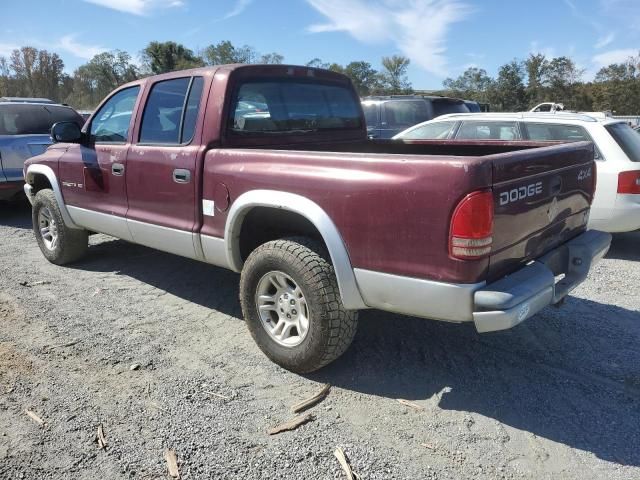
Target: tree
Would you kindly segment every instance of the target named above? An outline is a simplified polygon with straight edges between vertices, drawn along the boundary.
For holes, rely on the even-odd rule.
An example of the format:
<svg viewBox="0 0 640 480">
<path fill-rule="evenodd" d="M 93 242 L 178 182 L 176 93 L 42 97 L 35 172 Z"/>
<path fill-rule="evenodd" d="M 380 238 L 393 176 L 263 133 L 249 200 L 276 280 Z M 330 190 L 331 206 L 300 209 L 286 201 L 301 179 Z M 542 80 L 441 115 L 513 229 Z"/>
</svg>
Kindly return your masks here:
<svg viewBox="0 0 640 480">
<path fill-rule="evenodd" d="M 260 59 L 260 63 L 267 64 L 282 64 L 284 60 L 284 56 L 281 55 L 275 52 L 274 52 L 267 54 L 263 54 Z"/>
<path fill-rule="evenodd" d="M 452 92 L 453 95 L 467 99 L 472 99 L 481 102 L 488 102 L 489 98 L 490 90 L 493 84 L 493 80 L 488 75 L 485 69 L 474 67 L 470 67 L 456 79 L 448 78 L 443 81 L 443 86 Z"/>
<path fill-rule="evenodd" d="M 73 77 L 73 90 L 67 98 L 67 102 L 81 108 L 92 108 L 114 89 L 123 84 L 137 79 L 139 75 L 138 69 L 132 62 L 129 54 L 119 50 L 104 52 L 95 56 L 87 63 L 75 70 Z"/>
<path fill-rule="evenodd" d="M 64 64 L 61 58 L 55 53 L 51 53 L 46 50 L 39 50 L 35 48 L 26 46 L 15 50 L 11 53 L 9 67 L 13 73 L 14 93 L 21 96 L 42 97 L 59 100 L 60 96 L 60 87 L 62 83 L 64 74 Z"/>
<path fill-rule="evenodd" d="M 202 59 L 194 55 L 193 51 L 180 44 L 172 41 L 163 42 L 151 41 L 142 53 L 143 61 L 148 70 L 153 74 L 158 74 L 178 70 L 196 67 L 204 65 Z"/>
<path fill-rule="evenodd" d="M 506 111 L 522 111 L 526 109 L 527 105 L 527 97 L 524 82 L 524 66 L 522 62 L 517 60 L 513 60 L 499 68 L 498 76 L 491 93 L 492 103 L 497 105 L 499 110 Z"/>
<path fill-rule="evenodd" d="M 528 79 L 527 84 L 527 93 L 532 106 L 551 99 L 546 98 L 544 90 L 543 83 L 547 74 L 549 63 L 544 54 L 539 53 L 537 54 L 530 54 L 528 58 L 525 61 L 525 67 Z"/>
<path fill-rule="evenodd" d="M 206 65 L 217 65 L 241 63 L 247 64 L 256 63 L 259 56 L 255 49 L 247 45 L 240 47 L 235 47 L 230 41 L 226 40 L 214 45 L 210 45 L 204 49 L 202 56 Z M 280 64 L 284 57 L 280 56 L 280 62 L 272 62 Z M 272 55 L 279 55 L 277 54 L 269 54 Z"/>
<path fill-rule="evenodd" d="M 386 93 L 391 94 L 404 94 L 412 92 L 412 88 L 407 75 L 407 70 L 410 64 L 410 59 L 406 57 L 397 55 L 394 55 L 390 57 L 383 57 L 382 60 L 383 71 L 380 78 L 382 83 L 382 86 Z"/>
<path fill-rule="evenodd" d="M 364 96 L 370 95 L 375 89 L 379 87 L 379 76 L 377 71 L 373 69 L 370 63 L 363 61 L 355 61 L 348 64 L 344 69 L 344 74 L 350 77 L 359 95 Z"/>
<path fill-rule="evenodd" d="M 640 110 L 640 54 L 636 57 L 629 57 L 625 62 L 617 64 L 612 64 L 599 70 L 596 75 L 592 88 L 591 95 L 593 99 L 594 109 L 613 111 L 622 115 L 626 115 L 637 114 Z"/>
</svg>

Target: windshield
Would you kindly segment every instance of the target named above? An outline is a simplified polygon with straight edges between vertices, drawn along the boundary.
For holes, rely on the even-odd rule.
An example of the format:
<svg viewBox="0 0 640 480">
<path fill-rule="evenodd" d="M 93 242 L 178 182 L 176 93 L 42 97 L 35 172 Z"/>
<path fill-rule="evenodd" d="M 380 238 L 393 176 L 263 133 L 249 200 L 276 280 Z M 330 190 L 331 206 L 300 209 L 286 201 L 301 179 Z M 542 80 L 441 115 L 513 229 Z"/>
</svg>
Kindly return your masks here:
<svg viewBox="0 0 640 480">
<path fill-rule="evenodd" d="M 438 99 L 432 101 L 432 105 L 434 114 L 434 118 L 442 115 L 454 113 L 468 113 L 471 111 L 464 102 L 460 100 Z"/>
<path fill-rule="evenodd" d="M 358 129 L 362 127 L 361 109 L 359 100 L 348 87 L 329 83 L 321 83 L 311 79 L 280 79 L 254 80 L 241 84 L 232 102 L 233 107 L 229 127 L 235 134 L 270 134 L 304 132 L 340 129 Z"/>
<path fill-rule="evenodd" d="M 41 105 L 18 103 L 0 105 L 0 135 L 49 134 L 52 124 L 63 121 L 72 121 L 77 123 L 82 128 L 84 121 L 73 109 L 68 107 L 55 105 Z"/>
<path fill-rule="evenodd" d="M 614 123 L 616 124 L 607 125 L 606 128 L 628 157 L 631 162 L 640 162 L 640 135 L 631 128 L 628 124 L 622 123 Z"/>
</svg>

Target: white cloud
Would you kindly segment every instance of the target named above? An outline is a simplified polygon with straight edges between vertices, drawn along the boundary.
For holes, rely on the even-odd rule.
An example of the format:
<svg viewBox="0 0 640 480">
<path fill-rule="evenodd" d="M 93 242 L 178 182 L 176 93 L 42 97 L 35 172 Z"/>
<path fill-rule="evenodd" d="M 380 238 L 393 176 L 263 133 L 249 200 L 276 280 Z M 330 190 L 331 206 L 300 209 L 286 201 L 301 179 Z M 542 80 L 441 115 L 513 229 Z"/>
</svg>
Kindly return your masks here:
<svg viewBox="0 0 640 480">
<path fill-rule="evenodd" d="M 7 57 L 9 57 L 13 50 L 21 48 L 19 47 L 21 46 L 15 44 L 1 43 L 0 44 L 0 56 Z"/>
<path fill-rule="evenodd" d="M 311 25 L 308 30 L 314 33 L 338 31 L 346 32 L 359 41 L 372 44 L 393 43 L 400 52 L 424 70 L 439 76 L 447 76 L 446 37 L 451 25 L 464 19 L 470 12 L 470 7 L 458 0 L 378 0 L 374 1 L 358 0 L 306 0 L 309 4 L 328 19 L 327 23 Z"/>
<path fill-rule="evenodd" d="M 252 2 L 254 0 L 237 0 L 235 5 L 233 9 L 226 14 L 223 18 L 228 19 L 241 14 Z"/>
<path fill-rule="evenodd" d="M 615 40 L 615 33 L 612 32 L 605 36 L 599 38 L 597 42 L 594 46 L 594 48 L 599 49 L 609 45 L 610 44 Z"/>
<path fill-rule="evenodd" d="M 594 56 L 592 59 L 592 63 L 599 68 L 605 67 L 615 63 L 622 63 L 626 61 L 631 57 L 638 55 L 639 49 L 632 49 L 620 49 L 608 51 Z"/>
<path fill-rule="evenodd" d="M 76 35 L 66 35 L 61 38 L 56 46 L 61 49 L 65 50 L 77 57 L 84 59 L 89 60 L 98 54 L 107 51 L 107 49 L 103 47 L 94 45 L 88 45 L 76 41 Z"/>
<path fill-rule="evenodd" d="M 142 16 L 150 14 L 153 10 L 176 7 L 181 7 L 185 4 L 183 0 L 83 0 L 86 2 L 91 3 L 115 10 Z"/>
</svg>

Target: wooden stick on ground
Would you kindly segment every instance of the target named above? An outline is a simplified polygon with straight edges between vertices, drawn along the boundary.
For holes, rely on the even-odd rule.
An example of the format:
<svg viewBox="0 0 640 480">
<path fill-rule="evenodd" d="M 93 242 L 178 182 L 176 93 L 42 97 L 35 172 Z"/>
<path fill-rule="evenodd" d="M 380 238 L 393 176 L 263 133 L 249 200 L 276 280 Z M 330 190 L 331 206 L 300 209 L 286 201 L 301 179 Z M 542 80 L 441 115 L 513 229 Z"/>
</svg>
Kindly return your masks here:
<svg viewBox="0 0 640 480">
<path fill-rule="evenodd" d="M 297 416 L 290 420 L 268 430 L 267 433 L 270 435 L 274 435 L 286 431 L 294 430 L 300 426 L 306 423 L 315 419 L 315 418 L 312 414 L 308 414 L 303 416 Z"/>
<path fill-rule="evenodd" d="M 96 440 L 100 449 L 105 449 L 107 445 L 106 439 L 104 433 L 103 426 L 104 425 L 100 424 L 97 429 Z"/>
<path fill-rule="evenodd" d="M 417 404 L 407 400 L 403 399 L 397 399 L 398 402 L 406 406 L 414 409 L 419 411 L 423 411 L 426 409 L 425 408 Z"/>
<path fill-rule="evenodd" d="M 346 455 L 341 447 L 337 447 L 335 451 L 334 450 L 334 455 L 337 459 L 343 470 L 348 480 L 359 480 L 360 477 L 353 470 L 346 456 Z"/>
<path fill-rule="evenodd" d="M 172 478 L 180 478 L 180 476 L 177 461 L 177 457 L 175 451 L 170 449 L 165 449 L 164 454 L 164 459 L 166 460 L 169 474 Z"/>
<path fill-rule="evenodd" d="M 41 426 L 43 426 L 45 425 L 45 421 L 32 411 L 27 409 L 26 408 L 25 412 L 30 418 Z"/>
<path fill-rule="evenodd" d="M 321 390 L 316 394 L 311 397 L 296 404 L 292 406 L 291 410 L 293 413 L 297 413 L 306 409 L 316 404 L 325 398 L 328 394 L 332 385 L 326 383 Z"/>
</svg>

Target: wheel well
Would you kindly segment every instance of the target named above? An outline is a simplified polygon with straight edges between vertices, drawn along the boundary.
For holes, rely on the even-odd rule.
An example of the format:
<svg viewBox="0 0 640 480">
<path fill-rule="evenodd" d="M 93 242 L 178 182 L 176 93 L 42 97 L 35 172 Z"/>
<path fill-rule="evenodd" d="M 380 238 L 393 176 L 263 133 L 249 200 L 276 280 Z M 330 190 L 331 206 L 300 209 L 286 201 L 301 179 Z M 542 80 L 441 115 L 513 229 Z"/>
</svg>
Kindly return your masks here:
<svg viewBox="0 0 640 480">
<path fill-rule="evenodd" d="M 47 177 L 43 174 L 34 174 L 30 182 L 33 188 L 33 192 L 34 194 L 43 189 L 51 189 L 52 186 Z"/>
<path fill-rule="evenodd" d="M 309 237 L 324 243 L 322 236 L 313 223 L 303 216 L 297 213 L 279 208 L 263 207 L 253 207 L 246 215 L 242 224 L 239 241 L 240 253 L 243 262 L 255 248 L 269 241 L 292 236 L 302 236 Z"/>
</svg>

